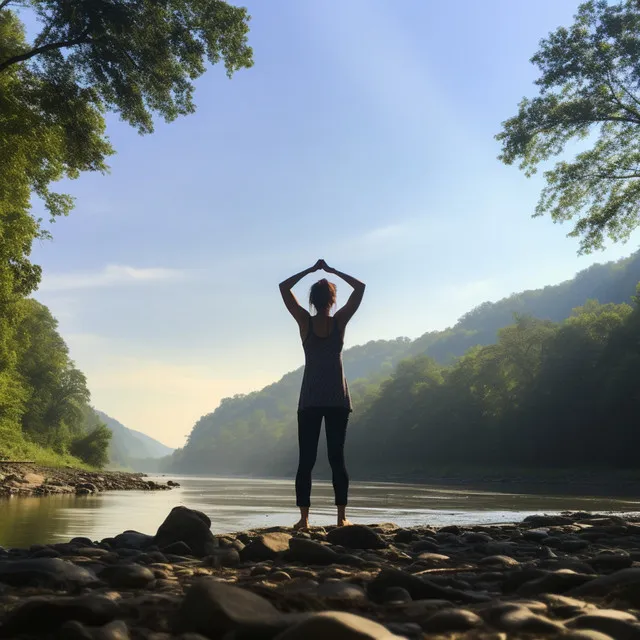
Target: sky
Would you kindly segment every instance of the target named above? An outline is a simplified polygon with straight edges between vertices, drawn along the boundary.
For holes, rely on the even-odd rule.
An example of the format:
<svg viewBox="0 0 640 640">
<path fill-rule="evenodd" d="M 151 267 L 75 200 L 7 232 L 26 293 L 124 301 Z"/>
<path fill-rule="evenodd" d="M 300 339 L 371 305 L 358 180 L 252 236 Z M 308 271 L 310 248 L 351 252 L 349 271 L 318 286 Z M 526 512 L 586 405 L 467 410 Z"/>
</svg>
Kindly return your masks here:
<svg viewBox="0 0 640 640">
<path fill-rule="evenodd" d="M 453 3 L 418 0 L 322 0 L 253 0 L 244 3 L 252 14 L 250 38 L 256 65 L 229 78 L 216 66 L 196 82 L 197 113 L 168 124 L 158 122 L 154 135 L 140 136 L 115 115 L 108 116 L 108 134 L 116 150 L 109 175 L 85 174 L 63 187 L 77 199 L 72 215 L 53 224 L 54 240 L 38 242 L 32 256 L 45 272 L 36 298 L 50 307 L 77 366 L 86 373 L 94 407 L 170 446 L 181 447 L 197 418 L 214 410 L 222 398 L 262 388 L 304 363 L 296 326 L 281 302 L 278 282 L 322 259 L 368 284 L 364 302 L 347 330 L 346 347 L 377 339 L 410 338 L 454 324 L 458 317 L 486 300 L 497 300 L 514 292 L 561 282 L 593 263 L 622 258 L 637 249 L 640 236 L 592 255 L 577 257 L 578 240 L 566 237 L 571 227 L 531 216 L 543 183 L 499 162 L 499 143 L 493 138 L 523 96 L 533 96 L 536 70 L 529 62 L 541 38 L 562 24 L 570 24 L 578 0 L 463 0 Z M 309 276 L 294 289 L 303 304 L 314 277 Z M 344 302 L 351 288 L 338 280 L 338 303 Z"/>
</svg>

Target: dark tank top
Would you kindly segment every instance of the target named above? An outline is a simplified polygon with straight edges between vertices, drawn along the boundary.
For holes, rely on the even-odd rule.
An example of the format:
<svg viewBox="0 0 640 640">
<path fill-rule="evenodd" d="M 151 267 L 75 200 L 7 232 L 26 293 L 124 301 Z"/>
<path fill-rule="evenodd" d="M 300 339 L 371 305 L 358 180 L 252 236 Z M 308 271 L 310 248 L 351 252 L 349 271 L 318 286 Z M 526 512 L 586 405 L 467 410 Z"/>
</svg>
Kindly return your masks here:
<svg viewBox="0 0 640 640">
<path fill-rule="evenodd" d="M 352 410 L 351 400 L 347 383 L 344 373 L 342 357 L 343 336 L 334 317 L 331 332 L 325 337 L 321 337 L 314 333 L 311 315 L 307 335 L 303 342 L 303 347 L 305 355 L 305 365 L 299 401 L 298 410 L 314 407 L 338 407 Z"/>
</svg>

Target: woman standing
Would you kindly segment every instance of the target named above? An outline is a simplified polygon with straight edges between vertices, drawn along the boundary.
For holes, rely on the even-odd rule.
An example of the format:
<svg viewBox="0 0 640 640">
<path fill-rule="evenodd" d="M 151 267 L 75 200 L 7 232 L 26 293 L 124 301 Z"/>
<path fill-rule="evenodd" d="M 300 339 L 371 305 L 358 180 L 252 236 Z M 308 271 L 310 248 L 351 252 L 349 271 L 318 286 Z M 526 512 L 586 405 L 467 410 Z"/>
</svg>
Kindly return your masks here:
<svg viewBox="0 0 640 640">
<path fill-rule="evenodd" d="M 349 524 L 346 515 L 349 480 L 344 458 L 344 448 L 348 419 L 352 408 L 348 387 L 343 368 L 342 353 L 346 325 L 357 310 L 363 298 L 365 287 L 364 283 L 327 265 L 321 258 L 311 267 L 283 281 L 279 286 L 286 307 L 298 323 L 305 356 L 305 366 L 298 407 L 299 464 L 296 477 L 296 502 L 301 514 L 300 520 L 294 527 L 305 530 L 309 525 L 310 494 L 312 481 L 311 476 L 316 459 L 321 425 L 324 417 L 329 462 L 331 466 L 338 527 Z M 309 298 L 310 307 L 315 308 L 315 315 L 311 315 L 298 302 L 291 290 L 294 285 L 307 275 L 320 269 L 340 277 L 352 287 L 353 291 L 345 305 L 332 316 L 331 312 L 336 302 L 336 285 L 325 279 L 318 280 L 311 288 Z"/>
</svg>

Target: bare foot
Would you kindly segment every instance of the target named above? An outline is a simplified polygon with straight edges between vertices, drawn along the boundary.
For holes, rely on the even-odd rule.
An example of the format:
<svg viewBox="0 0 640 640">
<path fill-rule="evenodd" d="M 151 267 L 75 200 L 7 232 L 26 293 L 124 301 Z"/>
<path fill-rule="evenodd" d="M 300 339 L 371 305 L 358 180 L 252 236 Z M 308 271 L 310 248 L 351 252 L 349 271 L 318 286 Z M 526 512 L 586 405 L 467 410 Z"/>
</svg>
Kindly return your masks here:
<svg viewBox="0 0 640 640">
<path fill-rule="evenodd" d="M 309 524 L 308 520 L 302 519 L 297 522 L 297 523 L 293 525 L 293 529 L 299 531 L 309 531 Z"/>
<path fill-rule="evenodd" d="M 338 519 L 337 525 L 338 527 L 345 526 L 350 526 L 354 523 L 351 523 L 348 519 L 344 518 L 342 519 Z"/>
</svg>

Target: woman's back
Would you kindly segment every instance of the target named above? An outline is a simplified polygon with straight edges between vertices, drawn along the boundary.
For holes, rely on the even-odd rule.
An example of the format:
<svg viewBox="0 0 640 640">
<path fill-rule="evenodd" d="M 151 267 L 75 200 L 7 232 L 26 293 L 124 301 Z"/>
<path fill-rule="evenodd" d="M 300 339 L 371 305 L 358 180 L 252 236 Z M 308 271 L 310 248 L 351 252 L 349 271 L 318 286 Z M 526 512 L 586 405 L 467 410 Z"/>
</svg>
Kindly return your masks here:
<svg viewBox="0 0 640 640">
<path fill-rule="evenodd" d="M 326 335 L 319 335 L 314 326 L 314 317 L 310 315 L 308 328 L 303 340 L 303 347 L 305 355 L 305 366 L 298 409 L 313 407 L 338 407 L 351 409 L 351 401 L 342 361 L 343 337 L 343 331 L 337 319 L 328 317 L 324 327 L 317 327 Z M 323 320 L 316 316 L 316 320 Z"/>
</svg>

